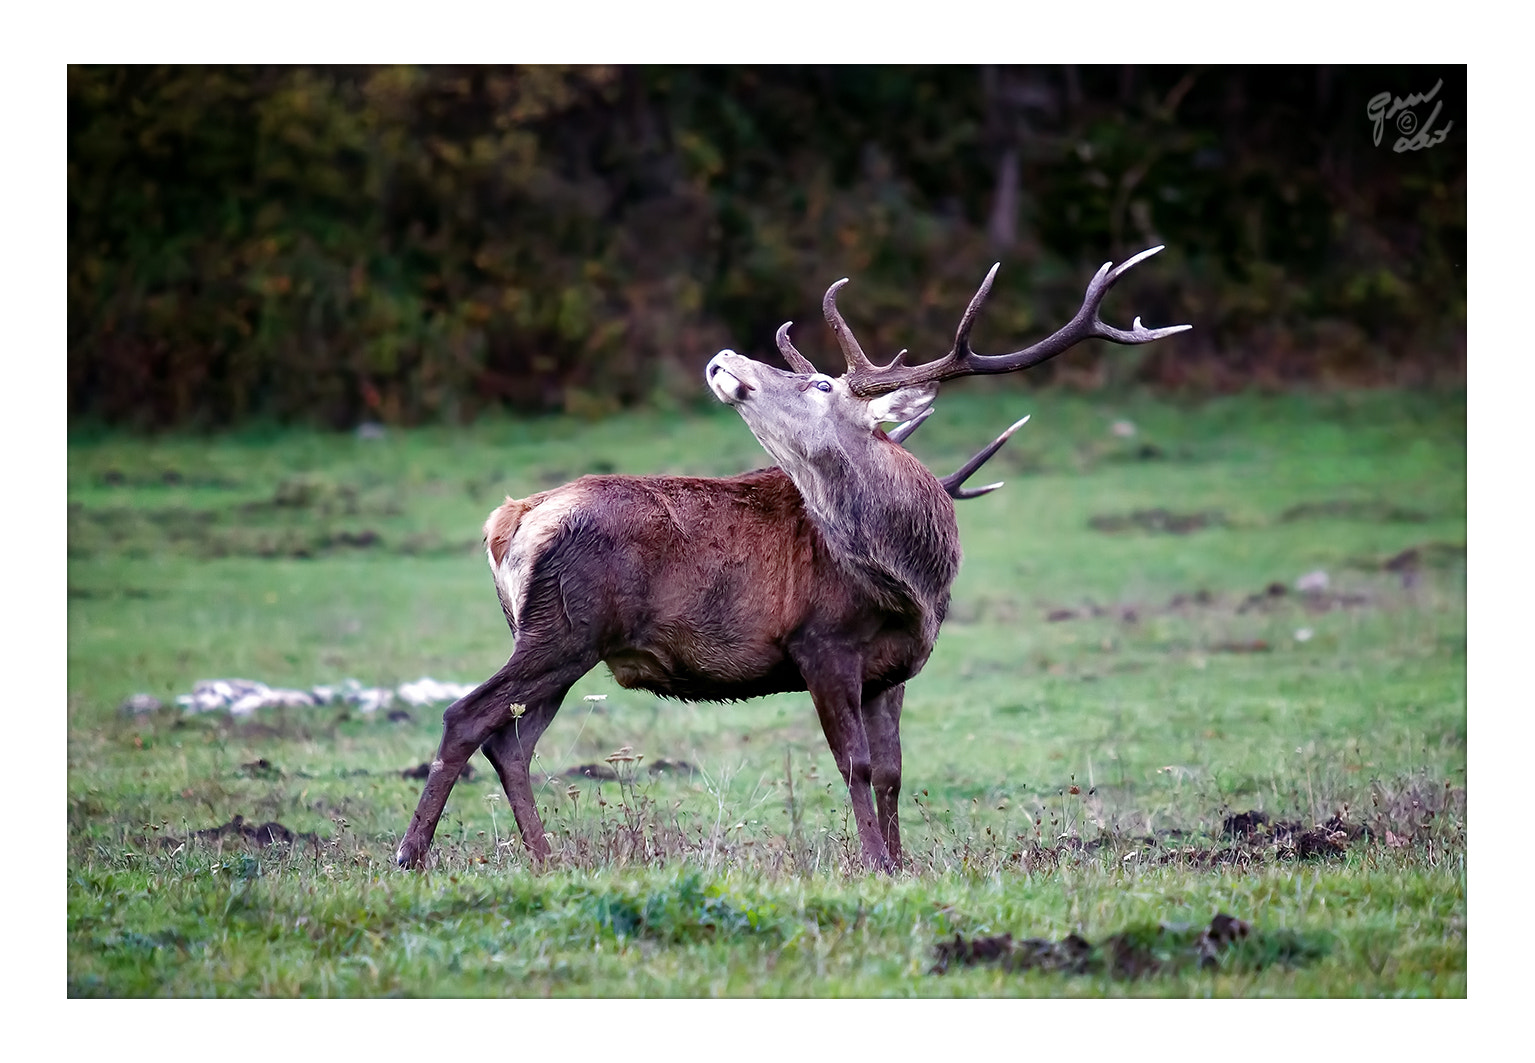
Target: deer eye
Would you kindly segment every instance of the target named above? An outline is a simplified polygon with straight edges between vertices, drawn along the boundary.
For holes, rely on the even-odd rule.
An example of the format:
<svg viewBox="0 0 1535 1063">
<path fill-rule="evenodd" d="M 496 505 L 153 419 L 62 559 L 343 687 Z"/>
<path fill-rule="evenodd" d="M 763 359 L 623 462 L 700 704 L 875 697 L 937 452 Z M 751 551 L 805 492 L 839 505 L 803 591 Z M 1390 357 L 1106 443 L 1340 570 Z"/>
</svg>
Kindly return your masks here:
<svg viewBox="0 0 1535 1063">
<path fill-rule="evenodd" d="M 817 380 L 812 382 L 816 388 L 823 392 L 829 392 L 832 390 L 832 386 L 830 382 L 825 380 Z"/>
</svg>

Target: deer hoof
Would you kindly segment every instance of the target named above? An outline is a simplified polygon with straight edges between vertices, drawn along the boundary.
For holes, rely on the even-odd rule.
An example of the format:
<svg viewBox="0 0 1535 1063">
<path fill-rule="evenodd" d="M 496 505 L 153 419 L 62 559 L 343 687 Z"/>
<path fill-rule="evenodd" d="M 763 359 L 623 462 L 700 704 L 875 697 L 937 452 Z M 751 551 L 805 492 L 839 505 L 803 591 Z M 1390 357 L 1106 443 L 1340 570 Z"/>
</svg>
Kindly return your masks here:
<svg viewBox="0 0 1535 1063">
<path fill-rule="evenodd" d="M 419 844 L 408 838 L 402 842 L 395 855 L 395 861 L 399 867 L 410 870 L 423 868 L 426 847 Z"/>
</svg>

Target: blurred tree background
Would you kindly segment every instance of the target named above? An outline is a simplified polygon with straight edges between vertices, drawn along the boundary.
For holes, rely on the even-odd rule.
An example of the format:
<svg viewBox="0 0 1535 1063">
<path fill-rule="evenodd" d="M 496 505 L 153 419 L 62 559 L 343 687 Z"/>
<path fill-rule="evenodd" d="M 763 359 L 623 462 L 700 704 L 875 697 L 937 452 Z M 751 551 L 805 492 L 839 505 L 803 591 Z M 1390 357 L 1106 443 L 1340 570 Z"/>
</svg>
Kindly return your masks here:
<svg viewBox="0 0 1535 1063">
<path fill-rule="evenodd" d="M 1028 375 L 1080 388 L 1144 383 L 1197 392 L 1253 386 L 1463 383 L 1465 367 L 1465 68 L 1078 67 L 541 67 L 518 68 L 70 67 L 68 78 L 69 398 L 71 417 L 138 427 L 222 427 L 253 419 L 326 424 L 459 422 L 491 407 L 597 414 L 633 403 L 697 400 L 703 362 L 725 345 L 771 360 L 775 327 L 793 317 L 797 344 L 826 369 L 841 369 L 818 311 L 827 283 L 849 275 L 843 310 L 874 357 L 911 347 L 914 361 L 946 352 L 961 311 L 993 260 L 1004 265 L 975 337 L 979 350 L 1016 349 L 1067 320 L 1098 264 L 1164 242 L 1169 250 L 1123 282 L 1104 316 L 1197 326 L 1174 345 L 1079 350 Z M 1425 93 L 1442 79 L 1435 130 L 1454 123 L 1442 144 L 1395 153 L 1400 120 L 1389 121 L 1377 145 L 1366 108 L 1377 93 Z"/>
</svg>

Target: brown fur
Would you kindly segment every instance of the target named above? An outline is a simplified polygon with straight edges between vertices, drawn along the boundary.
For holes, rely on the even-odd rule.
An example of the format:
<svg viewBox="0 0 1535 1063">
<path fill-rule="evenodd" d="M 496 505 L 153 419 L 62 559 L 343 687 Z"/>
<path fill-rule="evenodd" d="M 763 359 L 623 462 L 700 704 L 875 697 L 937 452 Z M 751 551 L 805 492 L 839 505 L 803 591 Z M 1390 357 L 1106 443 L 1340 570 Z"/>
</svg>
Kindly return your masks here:
<svg viewBox="0 0 1535 1063">
<path fill-rule="evenodd" d="M 508 497 L 505 503 L 492 512 L 484 526 L 483 535 L 493 565 L 498 565 L 504 560 L 510 540 L 526 512 L 538 503 L 539 496 L 520 500 Z"/>
<path fill-rule="evenodd" d="M 861 681 L 875 693 L 910 677 L 925 661 L 947 605 L 948 587 L 959 560 L 952 505 L 915 457 L 886 442 L 901 475 L 919 478 L 928 515 L 899 530 L 904 543 L 889 548 L 870 528 L 885 529 L 894 519 L 879 508 L 912 509 L 910 499 L 890 508 L 861 497 L 847 525 L 827 530 L 811 518 L 794 483 L 777 467 L 726 478 L 603 475 L 583 477 L 562 487 L 503 504 L 484 525 L 492 564 L 502 563 L 519 528 L 543 505 L 565 505 L 564 516 L 533 562 L 518 640 L 558 640 L 575 611 L 594 620 L 585 643 L 611 670 L 619 685 L 692 700 L 732 700 L 807 688 L 805 679 L 789 660 L 788 645 L 808 627 L 824 637 L 850 626 L 867 649 Z M 888 616 L 864 619 L 870 595 L 881 599 Z M 913 540 L 934 539 L 936 526 L 938 551 L 912 550 Z"/>
</svg>

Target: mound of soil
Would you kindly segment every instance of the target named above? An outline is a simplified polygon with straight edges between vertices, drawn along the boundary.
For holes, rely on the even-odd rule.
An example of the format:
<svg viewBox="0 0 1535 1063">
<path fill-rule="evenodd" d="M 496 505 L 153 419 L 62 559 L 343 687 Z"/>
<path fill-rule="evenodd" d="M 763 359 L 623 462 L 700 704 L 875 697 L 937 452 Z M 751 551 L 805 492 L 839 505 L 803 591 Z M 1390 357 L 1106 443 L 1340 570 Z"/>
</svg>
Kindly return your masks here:
<svg viewBox="0 0 1535 1063">
<path fill-rule="evenodd" d="M 1345 852 L 1349 841 L 1363 834 L 1361 828 L 1344 823 L 1340 815 L 1307 829 L 1297 821 L 1271 821 L 1267 814 L 1255 810 L 1232 815 L 1223 822 L 1222 834 L 1252 845 L 1276 844 L 1281 855 L 1292 855 L 1301 859 L 1340 855 Z"/>
<path fill-rule="evenodd" d="M 1381 562 L 1378 567 L 1386 571 L 1401 573 L 1416 572 L 1423 568 L 1444 568 L 1466 556 L 1465 544 L 1434 541 L 1412 546 Z"/>
<path fill-rule="evenodd" d="M 603 763 L 591 763 L 574 766 L 560 773 L 561 778 L 587 778 L 598 781 L 616 781 L 619 777 L 615 769 L 610 765 Z M 691 774 L 696 769 L 687 761 L 675 761 L 664 758 L 660 758 L 645 766 L 647 771 L 651 776 L 667 772 L 683 774 Z"/>
<path fill-rule="evenodd" d="M 991 962 L 1009 971 L 1040 970 L 1076 974 L 1105 973 L 1122 978 L 1144 977 L 1193 965 L 1204 967 L 1218 965 L 1221 951 L 1252 933 L 1249 923 L 1219 912 L 1207 926 L 1197 931 L 1173 923 L 1134 928 L 1109 936 L 1096 946 L 1075 932 L 1058 941 L 1035 938 L 1014 941 L 1011 934 L 967 939 L 957 933 L 952 941 L 942 941 L 935 946 L 936 961 L 930 973 L 943 974 L 951 965 L 970 966 Z"/>
<path fill-rule="evenodd" d="M 1350 608 L 1369 604 L 1370 600 L 1366 595 L 1358 594 L 1329 592 L 1324 585 L 1299 592 L 1295 597 L 1302 606 L 1312 613 L 1326 612 L 1336 608 Z M 1249 595 L 1236 610 L 1240 614 L 1255 610 L 1266 611 L 1291 593 L 1285 584 L 1275 581 L 1268 584 L 1263 591 Z"/>
<path fill-rule="evenodd" d="M 283 774 L 282 770 L 263 756 L 255 761 L 240 765 L 242 772 L 253 778 L 262 779 L 276 779 L 281 778 Z"/>
<path fill-rule="evenodd" d="M 1093 516 L 1089 521 L 1089 526 L 1098 531 L 1112 533 L 1131 531 L 1168 534 L 1187 534 L 1210 527 L 1222 526 L 1227 522 L 1224 514 L 1218 511 L 1187 513 L 1176 513 L 1159 507 L 1154 509 L 1138 510 L 1125 514 L 1109 514 Z"/>
<path fill-rule="evenodd" d="M 1379 835 L 1381 831 L 1345 821 L 1337 814 L 1325 823 L 1307 827 L 1297 821 L 1277 821 L 1257 810 L 1232 814 L 1223 821 L 1221 833 L 1224 844 L 1210 845 L 1181 830 L 1169 829 L 1137 837 L 1105 834 L 1096 838 L 1064 837 L 1053 844 L 1028 843 L 1022 835 L 1019 839 L 1025 843 L 1013 858 L 1030 867 L 1053 867 L 1072 854 L 1093 853 L 1107 849 L 1117 853 L 1128 844 L 1139 847 L 1121 855 L 1124 860 L 1139 860 L 1143 865 L 1222 866 L 1244 868 L 1297 860 L 1337 859 L 1345 855 L 1352 841 Z M 1414 844 L 1417 836 L 1403 835 L 1402 845 Z M 1399 825 L 1413 822 L 1407 816 L 1394 818 Z"/>
<path fill-rule="evenodd" d="M 1341 499 L 1335 499 L 1317 502 L 1308 502 L 1293 506 L 1283 512 L 1279 519 L 1286 523 L 1300 520 L 1325 519 L 1390 523 L 1424 523 L 1430 519 L 1430 515 L 1420 510 L 1381 501 L 1368 501 Z"/>
<path fill-rule="evenodd" d="M 242 815 L 236 814 L 227 824 L 194 832 L 193 837 L 205 841 L 217 841 L 223 839 L 235 839 L 251 845 L 266 846 L 277 844 L 291 845 L 295 842 L 306 842 L 318 848 L 322 840 L 314 832 L 294 832 L 279 822 L 269 821 L 256 826 L 247 823 Z M 165 838 L 162 844 L 172 845 L 180 843 L 175 838 Z"/>
<path fill-rule="evenodd" d="M 561 777 L 572 778 L 588 778 L 598 781 L 615 781 L 619 778 L 617 773 L 610 765 L 598 763 L 590 763 L 574 766 L 561 773 Z"/>
<path fill-rule="evenodd" d="M 1284 582 L 1270 580 L 1261 590 L 1243 595 L 1235 604 L 1234 612 L 1239 615 L 1255 611 L 1266 613 L 1281 609 L 1292 610 L 1298 606 L 1312 613 L 1324 613 L 1329 611 L 1371 605 L 1372 599 L 1364 594 L 1328 591 L 1325 573 L 1316 573 L 1321 582 L 1307 587 L 1303 576 L 1300 586 L 1294 590 Z M 1146 616 L 1187 613 L 1192 607 L 1230 609 L 1232 602 L 1202 588 L 1190 593 L 1177 593 L 1164 606 L 1142 603 L 1123 603 L 1106 608 L 1090 601 L 1082 605 L 1061 605 L 1048 608 L 1043 619 L 1052 623 L 1082 619 L 1111 617 L 1126 623 L 1136 623 Z M 1216 652 L 1264 652 L 1272 647 L 1260 640 L 1219 643 L 1211 649 Z M 1407 550 L 1404 562 L 1394 558 L 1383 566 L 1393 571 L 1416 572 L 1418 554 Z M 1100 530 L 1122 530 L 1105 524 Z M 1117 522 L 1129 518 L 1111 518 Z M 1110 518 L 1094 518 L 1105 522 Z"/>
</svg>

